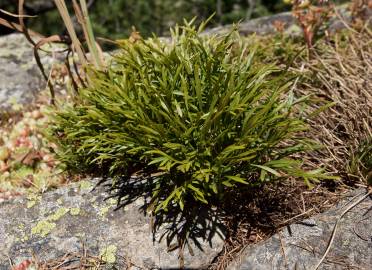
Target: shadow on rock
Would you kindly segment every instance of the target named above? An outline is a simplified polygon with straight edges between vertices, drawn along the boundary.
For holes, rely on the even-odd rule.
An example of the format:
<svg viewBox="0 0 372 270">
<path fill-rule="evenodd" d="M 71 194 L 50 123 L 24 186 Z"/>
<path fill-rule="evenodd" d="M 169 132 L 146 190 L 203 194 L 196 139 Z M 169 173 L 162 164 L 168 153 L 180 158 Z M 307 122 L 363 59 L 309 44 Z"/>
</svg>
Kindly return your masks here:
<svg viewBox="0 0 372 270">
<path fill-rule="evenodd" d="M 143 214 L 151 217 L 151 225 L 153 240 L 159 242 L 166 241 L 169 253 L 178 249 L 181 266 L 184 251 L 187 250 L 192 257 L 194 253 L 193 246 L 203 251 L 201 242 L 208 243 L 209 247 L 213 247 L 213 240 L 217 237 L 221 239 L 225 239 L 225 229 L 221 218 L 225 215 L 215 208 L 208 205 L 202 205 L 190 202 L 182 212 L 178 205 L 169 205 L 167 211 L 162 210 L 154 214 L 151 211 L 151 194 L 159 178 L 150 176 L 134 177 L 128 177 L 122 176 L 114 181 L 109 178 L 105 178 L 96 185 L 102 184 L 107 188 L 109 195 L 106 199 L 114 198 L 118 200 L 117 206 L 115 211 L 123 208 L 128 205 L 133 203 L 139 199 L 144 197 L 144 202 L 140 209 Z"/>
</svg>

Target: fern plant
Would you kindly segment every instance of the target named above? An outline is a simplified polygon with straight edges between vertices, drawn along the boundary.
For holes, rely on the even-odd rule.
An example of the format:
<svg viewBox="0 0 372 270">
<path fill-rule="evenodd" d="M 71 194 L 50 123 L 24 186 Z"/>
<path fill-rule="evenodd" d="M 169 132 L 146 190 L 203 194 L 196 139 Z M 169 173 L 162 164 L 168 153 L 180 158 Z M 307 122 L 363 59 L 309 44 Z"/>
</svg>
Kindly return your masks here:
<svg viewBox="0 0 372 270">
<path fill-rule="evenodd" d="M 60 147 L 59 157 L 73 169 L 106 172 L 118 181 L 136 181 L 136 176 L 148 176 L 152 197 L 150 209 L 156 212 L 176 206 L 182 210 L 192 203 L 209 203 L 216 200 L 222 200 L 225 193 L 229 190 L 289 177 L 300 177 L 309 183 L 320 178 L 330 178 L 320 170 L 304 171 L 301 159 L 293 157 L 314 147 L 309 140 L 301 136 L 307 127 L 297 108 L 304 102 L 305 98 L 296 99 L 290 94 L 293 78 L 273 65 L 261 64 L 254 62 L 254 49 L 244 45 L 235 30 L 224 36 L 203 37 L 199 35 L 205 24 L 197 29 L 191 22 L 172 30 L 172 39 L 168 42 L 156 38 L 123 43 L 120 53 L 114 56 L 111 64 L 106 71 L 92 70 L 91 82 L 87 88 L 81 90 L 76 104 L 63 106 L 55 114 L 51 134 Z"/>
</svg>

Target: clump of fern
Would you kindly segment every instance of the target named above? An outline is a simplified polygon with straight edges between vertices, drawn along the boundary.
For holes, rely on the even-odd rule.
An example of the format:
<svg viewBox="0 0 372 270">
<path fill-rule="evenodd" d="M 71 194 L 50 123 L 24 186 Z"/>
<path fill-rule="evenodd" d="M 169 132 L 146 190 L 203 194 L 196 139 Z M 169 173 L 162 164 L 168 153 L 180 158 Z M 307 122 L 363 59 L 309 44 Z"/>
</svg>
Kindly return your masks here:
<svg viewBox="0 0 372 270">
<path fill-rule="evenodd" d="M 255 186 L 272 181 L 292 177 L 299 177 L 310 183 L 321 178 L 330 178 L 320 170 L 304 171 L 300 153 L 314 148 L 309 139 L 302 137 L 307 127 L 299 109 L 307 98 L 295 98 L 290 92 L 294 77 L 272 65 L 255 63 L 254 59 L 255 49 L 244 45 L 235 30 L 224 36 L 203 37 L 199 35 L 204 26 L 197 28 L 191 23 L 187 23 L 182 27 L 176 27 L 172 32 L 171 42 L 166 42 L 156 38 L 123 43 L 120 53 L 114 56 L 111 64 L 106 71 L 92 69 L 89 87 L 79 90 L 76 104 L 64 106 L 56 111 L 51 133 L 60 147 L 59 158 L 71 168 L 108 174 L 118 181 L 148 181 L 152 198 L 150 208 L 156 212 L 177 206 L 182 210 L 190 204 L 199 203 L 206 204 L 216 200 L 222 200 L 226 192 L 246 186 Z"/>
</svg>

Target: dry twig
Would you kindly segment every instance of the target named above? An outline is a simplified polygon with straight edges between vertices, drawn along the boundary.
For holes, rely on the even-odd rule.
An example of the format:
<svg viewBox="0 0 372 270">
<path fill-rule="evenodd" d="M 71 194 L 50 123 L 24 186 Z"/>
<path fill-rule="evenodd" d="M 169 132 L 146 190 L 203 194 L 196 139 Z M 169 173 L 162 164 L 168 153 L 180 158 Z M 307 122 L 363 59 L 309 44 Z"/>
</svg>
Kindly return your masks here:
<svg viewBox="0 0 372 270">
<path fill-rule="evenodd" d="M 315 267 L 314 266 L 314 270 L 317 270 L 319 267 L 321 265 L 328 254 L 332 246 L 332 244 L 334 240 L 338 226 L 339 223 L 345 214 L 348 213 L 351 209 L 355 207 L 367 198 L 372 194 L 372 190 L 369 190 L 367 194 L 362 197 L 352 204 L 347 208 L 342 213 L 337 220 L 332 231 L 331 237 L 327 245 L 327 247 L 322 257 Z M 361 195 L 359 194 L 355 197 L 359 197 Z"/>
</svg>

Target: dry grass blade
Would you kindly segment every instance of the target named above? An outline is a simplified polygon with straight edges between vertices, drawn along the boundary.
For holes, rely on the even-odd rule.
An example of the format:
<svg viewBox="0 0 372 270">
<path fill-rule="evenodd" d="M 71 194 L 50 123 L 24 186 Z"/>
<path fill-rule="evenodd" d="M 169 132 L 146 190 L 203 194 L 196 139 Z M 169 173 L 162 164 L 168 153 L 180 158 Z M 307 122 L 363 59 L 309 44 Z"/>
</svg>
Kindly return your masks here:
<svg viewBox="0 0 372 270">
<path fill-rule="evenodd" d="M 371 139 L 370 127 L 372 126 L 372 95 L 370 91 L 372 87 L 372 49 L 370 35 L 367 29 L 361 32 L 349 31 L 347 36 L 336 36 L 333 44 L 323 44 L 313 60 L 307 63 L 303 74 L 308 74 L 310 82 L 297 87 L 296 91 L 299 95 L 316 94 L 317 98 L 327 102 L 334 102 L 334 106 L 324 111 L 309 123 L 313 127 L 312 136 L 326 147 L 312 154 L 307 158 L 313 161 L 315 167 L 321 164 L 326 165 L 330 171 L 341 174 L 345 180 L 350 179 L 365 179 L 366 175 L 357 171 L 352 173 L 347 163 L 353 159 L 353 152 L 357 151 L 363 143 L 368 143 Z M 300 63 L 296 69 L 300 72 Z"/>
<path fill-rule="evenodd" d="M 41 62 L 40 57 L 38 53 L 38 51 L 40 48 L 42 46 L 47 43 L 56 42 L 63 42 L 63 39 L 58 35 L 54 35 L 49 37 L 41 39 L 40 41 L 36 43 L 33 50 L 34 50 L 34 56 L 37 64 L 43 76 L 47 83 L 50 90 L 51 98 L 50 102 L 53 106 L 55 103 L 55 94 L 54 90 L 53 85 L 49 79 L 45 72 L 45 70 Z"/>
<path fill-rule="evenodd" d="M 19 19 L 19 24 L 13 23 L 1 18 L 0 19 L 0 24 L 23 33 L 26 38 L 33 46 L 34 56 L 37 64 L 43 76 L 47 83 L 50 90 L 51 96 L 50 104 L 55 104 L 55 94 L 53 86 L 49 78 L 46 74 L 38 52 L 41 47 L 42 46 L 47 43 L 55 42 L 59 42 L 66 43 L 66 40 L 63 40 L 60 36 L 56 35 L 46 38 L 40 34 L 37 33 L 30 30 L 26 27 L 24 22 L 24 18 L 31 17 L 36 17 L 34 16 L 29 16 L 24 14 L 24 0 L 18 0 L 18 10 L 19 14 L 14 14 L 1 10 L 4 14 L 10 15 Z M 36 42 L 31 38 L 31 35 L 36 36 L 41 39 Z"/>
<path fill-rule="evenodd" d="M 1 18 L 0 19 L 0 25 L 2 25 L 11 29 L 15 30 L 19 32 L 22 32 L 22 26 L 19 24 L 12 22 L 9 21 L 5 19 Z M 41 38 L 45 37 L 41 34 L 31 30 L 28 30 L 29 35 Z"/>
<path fill-rule="evenodd" d="M 31 269 L 44 270 L 92 270 L 115 269 L 132 269 L 132 266 L 138 267 L 130 262 L 127 258 L 119 256 L 116 258 L 116 262 L 113 264 L 109 264 L 100 256 L 95 256 L 89 253 L 87 249 L 83 246 L 82 250 L 78 252 L 71 252 L 67 253 L 60 257 L 44 261 L 40 260 L 34 253 L 32 256 L 32 260 L 27 260 L 27 266 L 32 265 L 34 268 Z M 26 268 L 14 268 L 20 270 Z M 23 265 L 21 263 L 18 267 Z"/>
<path fill-rule="evenodd" d="M 73 0 L 73 6 L 76 16 L 77 19 L 80 25 L 81 25 L 85 36 L 89 51 L 91 52 L 93 51 L 92 44 L 90 39 L 86 39 L 90 36 L 88 36 L 88 31 L 86 22 L 81 10 L 80 6 L 77 4 L 76 0 Z M 96 68 L 98 68 L 99 67 L 95 57 L 93 57 L 93 63 Z"/>
<path fill-rule="evenodd" d="M 39 34 L 27 29 L 25 25 L 24 18 L 33 17 L 35 16 L 24 15 L 24 0 L 18 0 L 18 14 L 14 14 L 6 11 L 0 10 L 1 12 L 19 19 L 19 24 L 13 23 L 1 18 L 0 19 L 0 24 L 23 33 L 28 41 L 34 46 L 34 57 L 39 68 L 50 89 L 51 95 L 51 104 L 55 104 L 55 95 L 52 83 L 49 79 L 41 62 L 40 57 L 38 52 L 45 43 L 64 43 L 68 45 L 72 51 L 77 53 L 80 64 L 85 68 L 88 63 L 88 61 L 82 45 L 76 34 L 73 23 L 64 0 L 54 0 L 60 14 L 66 27 L 71 40 L 64 39 L 60 36 L 56 35 L 46 38 Z M 89 49 L 93 56 L 93 61 L 92 61 L 96 68 L 104 67 L 102 52 L 94 39 L 93 31 L 89 20 L 87 8 L 85 1 L 80 1 L 83 9 L 80 8 L 76 1 L 74 1 L 74 6 L 76 14 L 83 28 Z M 78 86 L 74 79 L 73 73 L 69 70 L 74 89 L 77 90 Z M 78 77 L 80 80 L 82 85 L 84 85 L 83 81 L 80 76 L 75 62 L 74 63 L 74 67 Z M 41 37 L 41 40 L 35 42 L 31 37 L 31 35 Z"/>
<path fill-rule="evenodd" d="M 353 203 L 346 209 L 342 213 L 337 220 L 332 231 L 330 240 L 329 241 L 326 249 L 322 257 L 315 267 L 312 269 L 317 270 L 319 267 L 323 262 L 327 256 L 331 248 L 335 237 L 339 222 L 340 222 L 344 215 L 350 211 L 351 209 L 355 207 L 367 198 L 372 194 L 372 193 L 371 189 L 368 193 L 363 196 Z M 359 195 L 355 196 L 357 197 L 361 196 Z"/>
<path fill-rule="evenodd" d="M 97 52 L 97 58 L 100 64 L 100 66 L 101 68 L 106 66 L 105 59 L 102 48 L 101 47 L 98 43 L 99 42 L 95 41 L 94 42 L 96 46 Z"/>
<path fill-rule="evenodd" d="M 76 1 L 73 1 L 73 6 L 79 22 L 83 28 L 85 38 L 92 58 L 88 60 L 87 56 L 74 28 L 74 25 L 68 11 L 66 4 L 64 0 L 54 0 L 58 10 L 62 18 L 68 33 L 69 39 L 56 35 L 46 38 L 39 34 L 28 29 L 25 24 L 24 18 L 37 17 L 24 14 L 24 0 L 18 0 L 18 14 L 14 14 L 4 10 L 0 9 L 0 12 L 19 19 L 19 24 L 11 22 L 0 17 L 0 24 L 23 33 L 26 38 L 34 47 L 34 55 L 37 64 L 45 80 L 46 80 L 51 93 L 51 104 L 55 104 L 55 95 L 52 83 L 49 79 L 41 62 L 38 50 L 41 50 L 42 45 L 49 43 L 63 43 L 69 46 L 68 51 L 76 52 L 80 63 L 84 68 L 83 72 L 86 72 L 85 67 L 92 62 L 96 69 L 100 69 L 105 66 L 103 54 L 101 48 L 95 40 L 91 23 L 88 14 L 88 7 L 85 0 L 80 0 L 80 7 Z M 89 77 L 85 73 L 82 77 L 73 58 L 73 66 L 81 85 L 85 86 L 85 81 L 89 81 Z M 73 73 L 70 69 L 68 73 L 71 78 L 74 89 L 77 91 L 78 87 Z M 34 41 L 31 36 L 36 36 L 42 40 Z M 69 63 L 66 67 L 70 67 Z"/>
<path fill-rule="evenodd" d="M 104 65 L 103 56 L 102 58 L 102 53 L 98 48 L 95 39 L 93 30 L 92 25 L 89 18 L 88 12 L 88 8 L 85 0 L 80 0 L 80 7 L 77 3 L 76 0 L 73 0 L 73 5 L 77 18 L 83 29 L 85 38 L 86 41 L 90 52 L 93 59 L 93 62 L 96 68 L 102 68 Z"/>
<path fill-rule="evenodd" d="M 228 236 L 225 242 L 224 249 L 210 266 L 208 270 L 221 270 L 226 269 L 231 262 L 239 258 L 245 247 L 258 243 L 276 233 L 283 227 L 290 223 L 307 218 L 328 208 L 338 200 L 343 197 L 345 191 L 339 191 L 336 193 L 329 192 L 326 188 L 319 186 L 310 191 L 306 186 L 301 186 L 293 179 L 286 183 L 283 182 L 278 188 L 271 185 L 266 186 L 264 190 L 258 190 L 254 192 L 249 196 L 241 194 L 233 194 L 234 198 L 227 204 L 226 208 L 229 212 L 224 223 L 228 232 Z M 305 203 L 305 208 L 310 209 L 303 213 L 303 203 Z M 324 201 L 325 196 L 330 200 Z"/>
<path fill-rule="evenodd" d="M 73 88 L 76 93 L 78 92 L 78 85 L 74 78 L 74 76 L 72 72 L 71 67 L 69 60 L 70 55 L 72 52 L 73 51 L 69 50 L 66 56 L 65 61 L 65 66 L 66 64 L 68 74 L 71 79 L 72 84 Z M 81 83 L 82 80 L 79 78 Z"/>
<path fill-rule="evenodd" d="M 2 9 L 0 9 L 0 13 L 1 12 L 9 16 L 17 18 L 23 17 L 24 18 L 33 18 L 38 16 L 32 15 L 21 15 L 12 13 Z"/>
<path fill-rule="evenodd" d="M 49 81 L 42 64 L 38 52 L 38 50 L 43 44 L 57 40 L 57 37 L 55 36 L 51 38 L 45 38 L 41 36 L 41 35 L 31 31 L 26 27 L 24 22 L 24 18 L 29 17 L 35 17 L 33 16 L 29 16 L 24 14 L 24 0 L 18 0 L 18 14 L 9 13 L 9 12 L 1 10 L 1 12 L 11 16 L 19 18 L 19 25 L 0 18 L 0 24 L 4 25 L 18 31 L 22 32 L 26 38 L 34 47 L 34 56 L 37 64 L 49 86 L 51 94 L 51 103 L 54 104 L 54 95 L 55 97 L 53 86 L 50 81 Z M 31 35 L 38 36 L 42 38 L 37 44 L 31 37 Z"/>
<path fill-rule="evenodd" d="M 18 5 L 19 23 L 21 27 L 22 31 L 22 32 L 25 36 L 28 41 L 35 46 L 36 44 L 33 40 L 29 34 L 27 27 L 25 26 L 24 19 L 24 0 L 20 0 L 18 1 Z"/>
<path fill-rule="evenodd" d="M 63 20 L 68 32 L 71 39 L 73 45 L 73 49 L 75 50 L 78 55 L 81 64 L 84 66 L 87 64 L 87 60 L 80 41 L 78 38 L 74 28 L 73 23 L 70 16 L 64 0 L 54 0 L 54 1 Z"/>
<path fill-rule="evenodd" d="M 34 260 L 36 264 L 36 269 L 41 270 L 53 270 L 62 269 L 66 270 L 79 269 L 94 269 L 96 270 L 103 269 L 106 263 L 102 261 L 99 257 L 95 257 L 90 255 L 79 253 L 68 253 L 60 258 L 55 259 L 44 262 L 39 262 L 41 261 Z"/>
</svg>

